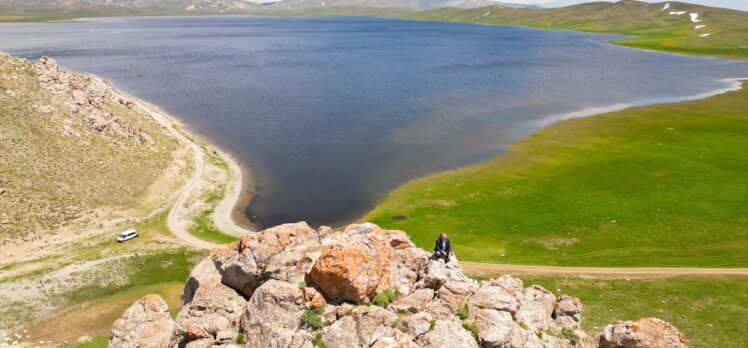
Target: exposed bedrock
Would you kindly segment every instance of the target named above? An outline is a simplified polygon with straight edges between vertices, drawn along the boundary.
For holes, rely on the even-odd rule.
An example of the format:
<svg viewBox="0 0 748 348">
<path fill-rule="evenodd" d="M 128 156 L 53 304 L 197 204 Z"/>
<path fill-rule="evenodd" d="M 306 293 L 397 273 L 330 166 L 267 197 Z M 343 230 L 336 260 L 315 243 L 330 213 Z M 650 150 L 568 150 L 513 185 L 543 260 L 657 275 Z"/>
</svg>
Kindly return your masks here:
<svg viewBox="0 0 748 348">
<path fill-rule="evenodd" d="M 169 318 L 165 303 L 155 295 L 148 295 L 128 309 L 115 324 L 108 347 L 315 347 L 533 347 L 641 347 L 664 348 L 686 347 L 684 337 L 671 325 L 658 319 L 649 318 L 606 326 L 602 333 L 591 336 L 581 330 L 584 307 L 576 297 L 557 296 L 538 285 L 524 286 L 522 280 L 508 275 L 480 282 L 465 276 L 455 258 L 448 263 L 430 259 L 430 253 L 416 247 L 403 231 L 384 230 L 373 224 L 350 225 L 338 233 L 325 226 L 316 231 L 303 222 L 274 227 L 242 237 L 239 241 L 214 248 L 191 272 L 182 296 L 184 304 L 174 323 Z"/>
</svg>

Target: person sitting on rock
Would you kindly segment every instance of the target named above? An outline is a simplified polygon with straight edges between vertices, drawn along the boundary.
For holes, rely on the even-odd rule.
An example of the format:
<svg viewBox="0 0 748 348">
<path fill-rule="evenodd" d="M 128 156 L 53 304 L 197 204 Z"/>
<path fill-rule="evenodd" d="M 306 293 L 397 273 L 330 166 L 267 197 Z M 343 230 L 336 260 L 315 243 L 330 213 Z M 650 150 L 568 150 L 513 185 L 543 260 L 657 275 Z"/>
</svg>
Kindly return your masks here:
<svg viewBox="0 0 748 348">
<path fill-rule="evenodd" d="M 433 257 L 438 260 L 438 259 L 443 258 L 447 264 L 450 260 L 450 256 L 452 253 L 451 245 L 450 241 L 445 233 L 442 231 L 439 237 L 435 243 L 434 253 Z"/>
</svg>

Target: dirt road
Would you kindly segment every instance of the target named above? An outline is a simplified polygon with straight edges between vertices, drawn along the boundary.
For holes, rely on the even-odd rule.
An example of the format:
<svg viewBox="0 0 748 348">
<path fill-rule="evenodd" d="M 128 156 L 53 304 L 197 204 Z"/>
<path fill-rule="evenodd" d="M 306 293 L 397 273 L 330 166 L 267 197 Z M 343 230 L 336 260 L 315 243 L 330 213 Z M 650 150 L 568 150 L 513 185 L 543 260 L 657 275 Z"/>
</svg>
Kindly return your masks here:
<svg viewBox="0 0 748 348">
<path fill-rule="evenodd" d="M 183 187 L 168 215 L 167 225 L 174 235 L 190 246 L 201 249 L 211 249 L 216 244 L 195 237 L 188 232 L 187 221 L 181 218 L 184 207 L 192 192 L 197 186 L 205 170 L 205 163 L 203 151 L 198 145 L 175 128 L 175 121 L 154 106 L 137 100 L 138 105 L 144 110 L 157 122 L 163 126 L 182 143 L 191 149 L 194 155 L 195 170 Z M 215 224 L 223 232 L 238 236 L 253 232 L 235 224 L 231 218 L 231 209 L 238 198 L 242 178 L 240 169 L 231 159 L 224 156 L 229 164 L 230 178 L 227 184 L 228 192 L 219 204 L 215 214 Z"/>
<path fill-rule="evenodd" d="M 748 277 L 748 268 L 664 268 L 613 268 L 591 267 L 568 267 L 533 265 L 520 265 L 465 262 L 460 262 L 464 272 L 472 276 L 481 275 L 497 275 L 510 273 L 517 275 L 568 276 L 576 276 L 594 278 L 642 279 L 653 278 L 664 278 L 678 276 L 723 277 L 727 276 L 736 277 Z"/>
</svg>

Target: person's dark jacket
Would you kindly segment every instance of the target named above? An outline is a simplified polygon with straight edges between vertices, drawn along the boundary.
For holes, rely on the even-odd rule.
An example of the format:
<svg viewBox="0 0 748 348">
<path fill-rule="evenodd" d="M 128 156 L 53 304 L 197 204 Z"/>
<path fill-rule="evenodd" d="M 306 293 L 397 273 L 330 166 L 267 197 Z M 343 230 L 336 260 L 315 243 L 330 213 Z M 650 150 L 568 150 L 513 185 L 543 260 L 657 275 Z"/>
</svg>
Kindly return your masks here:
<svg viewBox="0 0 748 348">
<path fill-rule="evenodd" d="M 445 239 L 445 247 L 447 255 L 451 254 L 452 253 L 451 244 L 449 238 Z M 441 241 L 438 237 L 435 243 L 434 253 L 435 252 L 442 251 L 440 243 Z"/>
</svg>

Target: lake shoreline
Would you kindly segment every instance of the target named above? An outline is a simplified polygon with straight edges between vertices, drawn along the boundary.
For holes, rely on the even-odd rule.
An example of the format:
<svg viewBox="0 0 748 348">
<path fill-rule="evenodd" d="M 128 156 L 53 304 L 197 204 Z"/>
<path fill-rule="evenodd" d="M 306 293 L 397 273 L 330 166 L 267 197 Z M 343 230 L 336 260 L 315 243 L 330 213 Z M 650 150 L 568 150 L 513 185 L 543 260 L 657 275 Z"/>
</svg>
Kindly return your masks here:
<svg viewBox="0 0 748 348">
<path fill-rule="evenodd" d="M 669 104 L 675 104 L 706 99 L 718 95 L 739 90 L 743 88 L 742 81 L 748 80 L 748 77 L 737 77 L 733 78 L 722 79 L 722 81 L 729 82 L 731 86 L 714 90 L 709 92 L 688 96 L 655 100 L 645 100 L 637 102 L 621 104 L 615 104 L 610 106 L 586 108 L 578 111 L 564 113 L 559 115 L 543 117 L 535 122 L 530 122 L 522 125 L 525 132 L 512 142 L 507 149 L 502 151 L 491 158 L 460 166 L 444 170 L 440 170 L 432 173 L 411 179 L 391 189 L 368 210 L 357 218 L 353 219 L 350 223 L 355 223 L 364 222 L 363 219 L 370 214 L 393 192 L 413 181 L 429 178 L 450 171 L 460 170 L 491 161 L 507 153 L 509 147 L 513 146 L 545 128 L 569 119 L 592 117 L 612 112 L 621 111 L 629 108 Z M 333 225 L 333 228 L 343 228 L 344 224 L 339 225 Z"/>
<path fill-rule="evenodd" d="M 628 50 L 590 36 L 580 38 L 587 49 L 609 58 L 634 55 L 621 63 L 634 61 L 647 63 L 634 68 L 647 79 L 631 80 L 605 64 L 593 65 L 600 69 L 587 73 L 600 77 L 596 85 L 584 75 L 562 73 L 550 87 L 537 82 L 557 71 L 574 72 L 573 67 L 564 70 L 563 62 L 579 61 L 592 64 L 606 60 L 584 58 L 575 50 L 556 60 L 519 63 L 511 56 L 498 59 L 491 55 L 463 62 L 455 57 L 429 65 L 416 64 L 409 70 L 416 76 L 419 71 L 441 70 L 425 81 L 432 84 L 405 84 L 402 93 L 389 93 L 374 85 L 369 86 L 400 103 L 368 115 L 363 106 L 378 102 L 357 92 L 347 104 L 340 105 L 331 97 L 352 90 L 330 76 L 330 63 L 338 59 L 345 68 L 358 69 L 349 63 L 354 52 L 328 56 L 327 52 L 312 55 L 310 80 L 333 81 L 322 86 L 319 93 L 309 94 L 309 86 L 300 86 L 284 94 L 275 93 L 276 89 L 289 86 L 285 67 L 274 67 L 274 59 L 256 65 L 242 65 L 242 55 L 226 53 L 228 59 L 249 76 L 269 74 L 270 87 L 264 87 L 250 79 L 233 79 L 232 75 L 223 75 L 227 80 L 222 83 L 193 85 L 192 80 L 207 81 L 202 74 L 187 75 L 179 89 L 165 88 L 173 78 L 182 77 L 180 69 L 200 67 L 191 62 L 209 57 L 196 50 L 195 57 L 165 52 L 164 61 L 176 69 L 138 70 L 146 79 L 132 80 L 129 75 L 121 73 L 122 64 L 102 62 L 93 54 L 107 42 L 91 44 L 91 54 L 67 53 L 65 45 L 58 46 L 58 54 L 79 70 L 92 70 L 123 86 L 139 97 L 162 106 L 185 124 L 185 128 L 224 148 L 222 156 L 233 159 L 231 177 L 241 177 L 241 188 L 230 182 L 226 193 L 233 205 L 221 203 L 219 216 L 231 215 L 234 221 L 249 218 L 261 225 L 271 226 L 291 221 L 307 220 L 313 225 L 325 224 L 342 226 L 364 215 L 391 191 L 411 180 L 489 160 L 540 128 L 567 118 L 584 117 L 634 106 L 667 103 L 702 98 L 735 88 L 735 84 L 722 82 L 723 78 L 746 75 L 742 66 L 712 61 L 697 70 L 693 62 L 665 55 L 633 54 L 641 49 Z M 435 27 L 472 39 L 467 47 L 485 52 L 486 35 L 496 35 L 494 42 L 515 38 L 515 28 L 497 32 L 486 25 L 444 26 L 434 22 Z M 353 25 L 404 26 L 403 30 L 418 30 L 422 24 L 401 24 L 414 21 L 399 19 L 390 23 L 358 19 L 344 22 Z M 577 37 L 564 34 L 546 36 L 546 30 L 535 29 L 527 35 L 559 45 Z M 449 81 L 456 81 L 456 87 L 476 85 L 480 93 L 473 92 L 471 98 L 444 102 L 464 92 L 445 87 Z M 401 82 L 385 65 L 376 65 L 383 68 L 366 70 L 392 83 Z M 327 20 L 297 25 L 320 27 L 335 36 L 337 22 Z M 519 64 L 514 87 L 500 79 L 501 73 Z M 115 22 L 94 26 L 98 30 L 126 30 L 131 24 Z M 16 50 L 27 57 L 34 57 L 36 48 L 19 41 Z M 355 141 L 369 145 L 345 150 L 334 144 Z M 299 27 L 282 21 L 270 23 L 281 29 L 295 30 Z M 312 50 L 327 47 L 326 40 L 300 48 Z M 378 30 L 373 39 L 392 40 L 385 30 Z M 39 33 L 17 35 L 43 38 L 49 28 L 39 28 Z M 426 48 L 439 49 L 448 41 L 427 42 Z M 341 121 L 350 122 L 352 132 L 342 132 Z M 409 57 L 416 58 L 428 49 L 409 51 Z M 258 51 L 258 58 L 268 58 L 267 49 Z M 609 90 L 604 87 L 611 83 L 621 86 Z M 376 166 L 364 169 L 373 158 Z M 225 85 L 232 94 L 226 94 L 220 85 Z M 245 24 L 269 24 L 259 20 Z M 225 30 L 235 31 L 228 21 Z M 511 94 L 509 101 L 497 97 Z M 155 29 L 165 24 L 158 22 L 152 24 Z M 55 55 L 55 47 L 46 50 Z M 177 38 L 185 33 L 179 28 Z"/>
<path fill-rule="evenodd" d="M 217 153 L 227 164 L 230 179 L 226 183 L 225 197 L 216 206 L 214 221 L 218 229 L 227 234 L 236 235 L 240 233 L 254 232 L 271 226 L 263 226 L 259 228 L 252 223 L 244 212 L 252 197 L 251 192 L 255 189 L 249 164 L 242 164 L 228 151 L 222 149 L 212 142 L 209 138 L 205 138 L 211 146 L 216 149 Z M 623 104 L 616 104 L 605 107 L 594 107 L 542 118 L 535 122 L 530 122 L 532 126 L 522 127 L 529 131 L 511 143 L 510 147 L 544 128 L 569 119 L 591 117 L 630 108 L 666 104 L 673 104 L 704 99 L 721 94 L 742 89 L 742 81 L 748 80 L 748 76 L 723 79 L 724 82 L 730 82 L 730 86 L 699 94 L 681 97 L 653 100 L 645 100 Z M 339 223 L 331 224 L 332 229 L 340 229 L 349 224 L 362 222 L 363 218 L 371 213 L 390 193 L 415 180 L 423 179 L 449 171 L 458 170 L 483 163 L 505 154 L 506 149 L 489 159 L 434 172 L 408 180 L 403 183 L 392 188 L 379 200 L 358 217 L 346 220 Z M 189 124 L 176 117 L 162 111 L 162 114 L 171 119 L 174 124 Z"/>
</svg>

